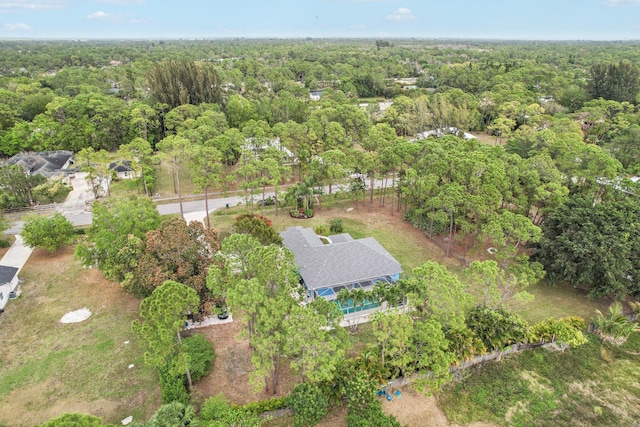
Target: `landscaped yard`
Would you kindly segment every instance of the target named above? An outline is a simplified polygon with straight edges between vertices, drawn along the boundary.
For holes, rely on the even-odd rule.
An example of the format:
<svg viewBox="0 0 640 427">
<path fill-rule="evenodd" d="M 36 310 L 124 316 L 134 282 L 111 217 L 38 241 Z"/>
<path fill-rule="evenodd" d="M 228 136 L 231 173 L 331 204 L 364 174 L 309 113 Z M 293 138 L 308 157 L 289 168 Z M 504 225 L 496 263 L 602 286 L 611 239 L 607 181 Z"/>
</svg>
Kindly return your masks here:
<svg viewBox="0 0 640 427">
<path fill-rule="evenodd" d="M 94 269 L 83 269 L 73 257 L 72 248 L 67 248 L 53 256 L 42 250 L 35 250 L 20 274 L 22 281 L 22 296 L 10 303 L 0 321 L 0 426 L 33 426 L 66 412 L 82 412 L 97 415 L 109 422 L 115 423 L 132 414 L 135 420 L 146 420 L 160 405 L 159 389 L 155 372 L 144 365 L 141 351 L 131 330 L 131 322 L 137 316 L 139 301 L 124 292 L 119 285 L 105 280 L 100 272 Z M 93 313 L 85 322 L 64 324 L 59 321 L 65 313 L 86 307 Z"/>
</svg>

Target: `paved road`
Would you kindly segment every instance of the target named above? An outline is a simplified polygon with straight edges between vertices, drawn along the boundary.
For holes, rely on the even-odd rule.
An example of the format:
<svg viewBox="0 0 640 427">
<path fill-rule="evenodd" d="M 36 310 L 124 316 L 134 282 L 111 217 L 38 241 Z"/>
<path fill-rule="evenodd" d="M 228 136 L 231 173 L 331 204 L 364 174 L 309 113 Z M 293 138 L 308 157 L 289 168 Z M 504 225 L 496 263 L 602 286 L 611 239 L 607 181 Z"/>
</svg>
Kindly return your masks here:
<svg viewBox="0 0 640 427">
<path fill-rule="evenodd" d="M 75 226 L 86 226 L 91 224 L 92 218 L 90 207 L 87 203 L 94 199 L 90 191 L 87 187 L 70 194 L 75 196 L 70 197 L 63 203 L 56 206 L 55 210 L 63 215 Z M 187 220 L 202 220 L 205 216 L 205 200 L 190 200 L 188 201 L 183 201 L 183 211 Z M 229 197 L 217 198 L 209 198 L 209 211 L 211 212 L 218 209 L 235 206 L 239 203 L 244 201 L 244 197 L 234 196 Z M 162 215 L 173 214 L 180 214 L 180 204 L 175 202 L 173 203 L 157 203 L 158 212 Z M 21 232 L 24 222 L 22 221 L 17 221 L 4 233 L 17 235 Z M 82 182 L 86 182 L 84 178 L 76 176 L 74 186 Z M 375 181 L 375 188 L 381 187 L 383 181 Z M 253 196 L 255 201 L 261 200 L 261 194 Z M 273 192 L 267 192 L 266 197 L 275 195 Z M 337 191 L 339 186 L 333 186 L 333 192 Z M 324 191 L 328 194 L 328 186 Z"/>
</svg>

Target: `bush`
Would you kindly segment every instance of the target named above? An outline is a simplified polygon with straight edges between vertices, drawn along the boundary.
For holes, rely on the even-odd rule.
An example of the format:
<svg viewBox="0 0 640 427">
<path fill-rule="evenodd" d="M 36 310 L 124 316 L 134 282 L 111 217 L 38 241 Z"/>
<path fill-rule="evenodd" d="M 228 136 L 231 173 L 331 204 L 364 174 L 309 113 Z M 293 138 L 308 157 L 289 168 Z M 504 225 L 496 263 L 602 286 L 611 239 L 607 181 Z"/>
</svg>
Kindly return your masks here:
<svg viewBox="0 0 640 427">
<path fill-rule="evenodd" d="M 162 405 L 145 425 L 145 427 L 184 427 L 192 425 L 195 420 L 195 411 L 191 406 L 178 402 L 173 402 Z"/>
<path fill-rule="evenodd" d="M 185 375 L 175 375 L 171 373 L 169 366 L 167 366 L 158 370 L 160 386 L 161 386 L 161 393 L 162 403 L 167 404 L 173 402 L 179 402 L 185 405 L 187 405 L 189 401 L 189 396 L 185 387 Z"/>
<path fill-rule="evenodd" d="M 266 400 L 256 401 L 248 403 L 242 406 L 243 410 L 256 414 L 262 414 L 262 413 L 276 410 L 286 408 L 288 404 L 288 400 L 287 395 L 283 397 L 276 397 Z"/>
<path fill-rule="evenodd" d="M 314 230 L 317 235 L 320 235 L 325 236 L 328 234 L 329 230 L 326 226 L 322 225 L 318 225 Z"/>
<path fill-rule="evenodd" d="M 203 405 L 200 412 L 200 419 L 209 427 L 226 427 L 230 426 L 257 427 L 262 424 L 260 417 L 251 412 L 244 409 L 232 406 L 226 398 L 221 393 L 216 396 L 207 399 Z"/>
<path fill-rule="evenodd" d="M 209 374 L 211 371 L 212 364 L 216 357 L 212 343 L 201 334 L 195 334 L 184 339 L 183 344 L 185 351 L 189 356 L 189 366 L 191 377 L 193 382 L 197 382 L 203 377 Z"/>
<path fill-rule="evenodd" d="M 41 425 L 41 427 L 100 427 L 104 425 L 100 418 L 96 417 L 92 415 L 82 414 L 76 414 L 64 414 Z"/>
<path fill-rule="evenodd" d="M 298 427 L 307 426 L 314 426 L 325 417 L 328 411 L 328 399 L 317 385 L 309 383 L 302 383 L 295 387 L 289 396 L 288 403 L 294 413 L 294 425 Z"/>
<path fill-rule="evenodd" d="M 330 231 L 331 233 L 336 234 L 343 233 L 344 229 L 342 221 L 342 219 L 337 218 L 330 220 Z"/>
<path fill-rule="evenodd" d="M 622 309 L 622 306 L 618 301 L 609 307 L 607 316 L 603 315 L 600 310 L 596 310 L 596 315 L 593 319 L 593 322 L 598 329 L 597 333 L 602 342 L 606 342 L 618 346 L 624 344 L 627 340 L 630 334 L 634 332 L 640 331 L 640 327 L 625 316 Z"/>
<path fill-rule="evenodd" d="M 585 325 L 584 319 L 577 317 L 568 317 L 557 320 L 552 318 L 546 319 L 533 325 L 529 329 L 529 342 L 549 341 L 556 340 L 572 346 L 579 346 L 587 343 L 587 340 L 583 332 Z"/>
<path fill-rule="evenodd" d="M 55 213 L 52 217 L 46 217 L 35 215 L 31 216 L 25 220 L 25 223 L 21 234 L 26 245 L 33 248 L 45 248 L 51 253 L 55 252 L 62 247 L 68 244 L 73 240 L 74 232 L 74 227 L 66 218 L 59 213 Z"/>
<path fill-rule="evenodd" d="M 4 239 L 0 239 L 0 248 L 6 248 L 10 246 L 11 244 L 8 240 Z"/>
<path fill-rule="evenodd" d="M 519 316 L 511 313 L 503 309 L 493 309 L 481 306 L 476 306 L 469 312 L 465 321 L 467 325 L 489 350 L 500 350 L 509 345 L 522 342 L 526 339 L 526 334 L 527 326 L 526 321 Z"/>
</svg>

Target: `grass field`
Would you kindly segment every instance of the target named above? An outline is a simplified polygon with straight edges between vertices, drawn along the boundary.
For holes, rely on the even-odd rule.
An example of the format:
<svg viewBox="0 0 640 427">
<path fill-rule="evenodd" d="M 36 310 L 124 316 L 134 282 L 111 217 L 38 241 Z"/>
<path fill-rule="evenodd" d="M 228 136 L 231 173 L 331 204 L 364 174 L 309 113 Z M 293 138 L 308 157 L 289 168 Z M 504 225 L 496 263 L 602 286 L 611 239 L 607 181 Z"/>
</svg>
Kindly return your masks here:
<svg viewBox="0 0 640 427">
<path fill-rule="evenodd" d="M 634 333 L 626 344 L 619 348 L 601 345 L 595 336 L 591 335 L 588 345 L 552 353 L 542 349 L 525 352 L 497 363 L 487 363 L 471 370 L 463 381 L 451 383 L 439 396 L 439 403 L 451 421 L 462 424 L 480 420 L 515 426 L 635 426 L 640 418 L 640 334 Z"/>
<path fill-rule="evenodd" d="M 20 298 L 10 303 L 0 319 L 0 420 L 1 426 L 33 426 L 66 412 L 81 412 L 94 414 L 109 422 L 115 423 L 132 414 L 135 420 L 147 419 L 160 404 L 156 373 L 144 365 L 141 351 L 131 330 L 131 322 L 137 315 L 139 301 L 128 295 L 116 284 L 105 280 L 98 270 L 84 269 L 73 259 L 72 248 L 66 248 L 53 256 L 42 250 L 35 251 L 20 274 L 23 292 Z M 93 314 L 87 321 L 62 325 L 59 321 L 66 312 L 87 307 Z"/>
</svg>

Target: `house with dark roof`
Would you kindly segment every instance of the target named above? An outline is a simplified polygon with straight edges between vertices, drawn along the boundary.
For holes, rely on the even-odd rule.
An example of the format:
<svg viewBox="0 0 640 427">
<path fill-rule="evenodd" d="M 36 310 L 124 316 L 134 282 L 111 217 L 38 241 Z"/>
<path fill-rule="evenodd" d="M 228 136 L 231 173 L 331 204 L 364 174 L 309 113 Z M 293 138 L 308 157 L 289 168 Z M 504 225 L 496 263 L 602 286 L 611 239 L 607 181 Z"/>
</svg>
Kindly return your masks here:
<svg viewBox="0 0 640 427">
<path fill-rule="evenodd" d="M 119 160 L 109 164 L 109 170 L 115 173 L 118 179 L 130 179 L 135 178 L 136 174 L 132 166 L 132 162 L 129 160 Z"/>
<path fill-rule="evenodd" d="M 0 265 L 0 313 L 2 313 L 8 301 L 12 294 L 15 290 L 18 285 L 18 274 L 19 269 L 15 267 Z"/>
<path fill-rule="evenodd" d="M 15 164 L 22 166 L 29 175 L 40 174 L 48 178 L 59 175 L 64 175 L 72 170 L 67 170 L 73 162 L 73 152 L 64 150 L 59 150 L 55 151 L 35 152 L 22 152 L 15 155 L 6 161 L 7 166 Z"/>
<path fill-rule="evenodd" d="M 400 263 L 372 237 L 358 239 L 354 239 L 347 233 L 320 238 L 312 229 L 298 226 L 290 228 L 280 234 L 283 239 L 283 243 L 294 255 L 301 281 L 306 288 L 308 298 L 313 299 L 322 297 L 329 301 L 336 300 L 338 293 L 343 289 L 351 290 L 360 289 L 371 291 L 376 283 L 383 282 L 394 284 L 399 278 L 402 271 Z M 362 306 L 356 307 L 352 305 L 340 306 L 345 314 L 377 307 L 372 300 Z"/>
</svg>

